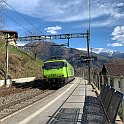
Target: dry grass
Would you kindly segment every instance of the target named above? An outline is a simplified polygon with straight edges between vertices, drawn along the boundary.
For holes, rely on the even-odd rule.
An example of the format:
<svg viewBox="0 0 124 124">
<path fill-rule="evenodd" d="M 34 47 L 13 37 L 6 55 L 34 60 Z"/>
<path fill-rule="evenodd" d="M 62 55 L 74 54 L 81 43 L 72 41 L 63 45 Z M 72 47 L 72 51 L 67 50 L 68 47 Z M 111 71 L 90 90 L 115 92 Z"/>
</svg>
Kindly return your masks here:
<svg viewBox="0 0 124 124">
<path fill-rule="evenodd" d="M 29 55 L 29 54 L 16 48 L 13 46 L 9 46 L 9 74 L 11 78 L 15 78 L 30 77 L 34 76 L 37 77 L 42 77 L 42 68 L 43 62 L 39 60 L 34 60 L 36 59 L 32 56 L 34 55 Z M 0 79 L 4 79 L 5 71 L 5 42 L 0 42 Z"/>
</svg>

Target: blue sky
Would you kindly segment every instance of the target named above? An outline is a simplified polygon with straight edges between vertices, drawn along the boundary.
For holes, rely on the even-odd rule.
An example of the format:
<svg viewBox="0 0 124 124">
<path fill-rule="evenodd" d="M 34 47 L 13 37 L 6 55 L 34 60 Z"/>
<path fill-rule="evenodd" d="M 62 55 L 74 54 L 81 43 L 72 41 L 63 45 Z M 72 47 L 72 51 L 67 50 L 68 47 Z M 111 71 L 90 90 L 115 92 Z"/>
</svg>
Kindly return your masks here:
<svg viewBox="0 0 124 124">
<path fill-rule="evenodd" d="M 88 0 L 28 0 L 30 1 L 24 0 L 6 0 L 6 2 L 10 5 L 16 10 L 31 23 L 41 31 L 40 32 L 27 22 L 9 7 L 10 6 L 5 5 L 5 9 L 4 12 L 6 13 L 5 18 L 5 24 L 4 29 L 14 30 L 18 31 L 20 37 L 21 36 L 29 35 L 31 31 L 33 35 L 41 35 L 41 33 L 42 32 L 47 35 L 50 34 L 76 33 L 86 33 L 86 32 L 88 28 Z M 90 0 L 91 2 L 91 28 L 90 47 L 92 47 L 95 51 L 99 52 L 100 51 L 117 51 L 124 52 L 124 0 Z M 86 47 L 86 40 L 85 38 L 83 39 L 71 39 L 70 42 L 70 47 L 75 48 L 81 48 L 85 49 Z M 68 41 L 66 40 L 55 40 L 55 42 L 60 43 L 65 43 Z M 15 19 L 19 24 L 14 22 L 10 19 L 11 17 L 14 21 Z M 19 25 L 20 23 L 25 28 L 23 28 Z"/>
</svg>

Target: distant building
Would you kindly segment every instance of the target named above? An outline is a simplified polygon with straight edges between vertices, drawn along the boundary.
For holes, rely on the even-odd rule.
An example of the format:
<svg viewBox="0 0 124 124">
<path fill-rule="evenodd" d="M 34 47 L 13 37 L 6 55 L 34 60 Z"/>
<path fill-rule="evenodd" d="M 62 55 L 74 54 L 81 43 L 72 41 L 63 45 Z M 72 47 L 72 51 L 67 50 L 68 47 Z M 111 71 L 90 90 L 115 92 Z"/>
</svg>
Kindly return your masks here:
<svg viewBox="0 0 124 124">
<path fill-rule="evenodd" d="M 110 85 L 116 89 L 116 90 L 121 91 L 123 86 L 124 86 L 124 59 L 116 58 L 113 59 L 107 63 L 105 65 L 106 71 L 106 75 L 102 75 L 103 74 L 101 73 L 101 75 L 98 75 L 99 76 L 98 78 L 100 82 L 100 83 L 104 84 L 105 83 L 109 85 Z M 102 68 L 101 70 L 100 73 L 101 71 L 102 73 Z"/>
<path fill-rule="evenodd" d="M 107 70 L 107 75 L 116 76 L 124 76 L 124 59 L 121 59 L 117 58 L 115 59 L 114 59 L 109 62 L 105 64 L 105 66 Z"/>
<path fill-rule="evenodd" d="M 0 39 L 3 41 L 7 35 L 8 33 L 9 35 L 8 34 L 9 39 L 8 40 L 10 45 L 17 46 L 18 33 L 16 31 L 4 30 L 0 30 Z"/>
</svg>

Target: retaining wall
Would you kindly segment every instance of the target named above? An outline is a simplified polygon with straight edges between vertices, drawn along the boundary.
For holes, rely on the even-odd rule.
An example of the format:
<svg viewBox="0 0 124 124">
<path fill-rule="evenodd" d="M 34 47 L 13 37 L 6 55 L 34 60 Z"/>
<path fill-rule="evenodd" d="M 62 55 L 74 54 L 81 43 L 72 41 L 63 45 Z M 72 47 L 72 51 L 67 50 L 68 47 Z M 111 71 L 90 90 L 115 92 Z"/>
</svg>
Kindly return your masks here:
<svg viewBox="0 0 124 124">
<path fill-rule="evenodd" d="M 34 81 L 36 78 L 37 77 L 28 77 L 26 78 L 13 79 L 8 79 L 7 82 L 7 86 L 9 86 L 13 83 L 12 82 L 18 83 L 22 83 Z M 5 80 L 0 80 L 0 87 L 4 85 L 5 84 Z"/>
</svg>

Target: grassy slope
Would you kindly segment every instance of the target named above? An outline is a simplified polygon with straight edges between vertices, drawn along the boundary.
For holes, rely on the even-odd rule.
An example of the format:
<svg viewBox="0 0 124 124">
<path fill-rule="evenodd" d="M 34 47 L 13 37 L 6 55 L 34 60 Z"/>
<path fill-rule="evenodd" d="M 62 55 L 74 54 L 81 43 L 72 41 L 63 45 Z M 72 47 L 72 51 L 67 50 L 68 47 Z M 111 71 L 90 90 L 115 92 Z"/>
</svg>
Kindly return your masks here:
<svg viewBox="0 0 124 124">
<path fill-rule="evenodd" d="M 34 55 L 29 55 L 29 54 L 16 48 L 13 46 L 9 46 L 9 75 L 13 78 L 32 77 L 30 76 L 42 77 L 42 68 L 43 62 L 39 60 L 36 61 L 34 57 L 32 56 Z M 0 79 L 4 79 L 5 67 L 5 42 L 1 41 L 0 42 Z"/>
</svg>

